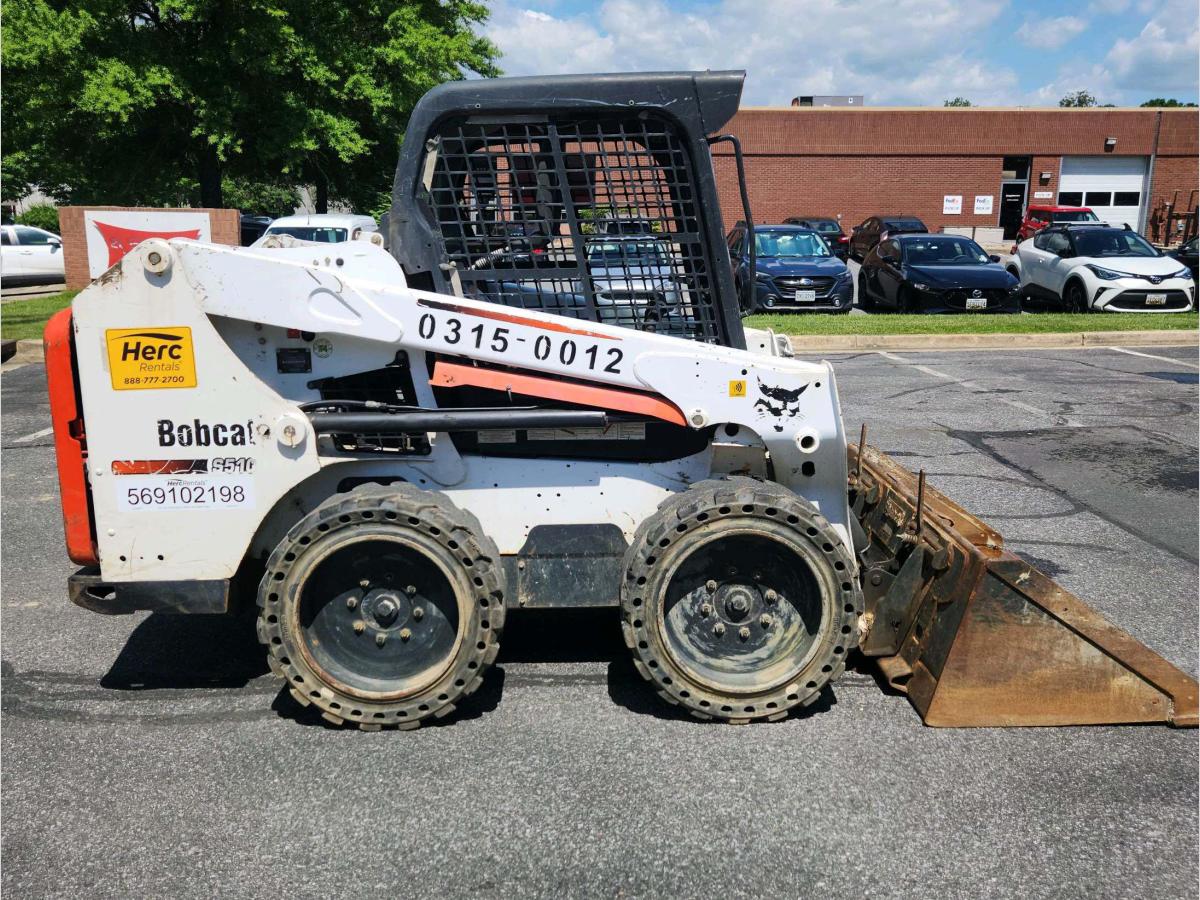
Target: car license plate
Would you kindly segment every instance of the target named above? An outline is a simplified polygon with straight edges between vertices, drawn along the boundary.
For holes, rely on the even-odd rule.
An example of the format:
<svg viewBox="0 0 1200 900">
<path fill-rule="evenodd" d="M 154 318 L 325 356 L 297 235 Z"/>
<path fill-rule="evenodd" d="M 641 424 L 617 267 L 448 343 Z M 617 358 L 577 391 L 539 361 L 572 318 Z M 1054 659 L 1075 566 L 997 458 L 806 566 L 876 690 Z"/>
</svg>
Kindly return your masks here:
<svg viewBox="0 0 1200 900">
<path fill-rule="evenodd" d="M 795 293 L 795 302 L 808 303 L 815 302 L 816 298 L 816 290 L 797 290 Z"/>
<path fill-rule="evenodd" d="M 966 309 L 970 310 L 987 309 L 987 298 L 966 298 Z"/>
<path fill-rule="evenodd" d="M 1165 305 L 1167 297 L 1166 293 L 1148 293 L 1146 296 L 1146 306 L 1158 306 Z"/>
</svg>

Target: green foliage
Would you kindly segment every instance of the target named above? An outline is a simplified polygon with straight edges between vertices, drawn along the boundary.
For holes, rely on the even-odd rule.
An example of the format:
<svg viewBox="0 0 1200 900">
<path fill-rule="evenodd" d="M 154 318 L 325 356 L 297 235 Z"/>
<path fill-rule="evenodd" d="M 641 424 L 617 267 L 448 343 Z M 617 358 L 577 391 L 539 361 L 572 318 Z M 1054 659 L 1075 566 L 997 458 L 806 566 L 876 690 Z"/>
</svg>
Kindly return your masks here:
<svg viewBox="0 0 1200 900">
<path fill-rule="evenodd" d="M 585 209 L 578 209 L 577 214 L 580 221 L 580 233 L 585 234 L 596 234 L 597 230 L 593 220 L 602 220 L 612 218 L 640 218 L 642 214 L 636 207 L 623 207 L 599 206 Z M 651 230 L 656 233 L 660 233 L 664 230 L 662 221 L 651 220 Z"/>
<path fill-rule="evenodd" d="M 1139 106 L 1144 107 L 1186 108 L 1192 108 L 1197 107 L 1197 104 L 1192 102 L 1182 102 L 1173 98 L 1169 99 L 1160 97 L 1148 100 Z"/>
<path fill-rule="evenodd" d="M 277 217 L 293 214 L 299 203 L 298 188 L 295 184 L 261 182 L 227 178 L 222 181 L 223 202 L 225 206 L 238 209 L 244 214 L 266 215 Z"/>
<path fill-rule="evenodd" d="M 1080 90 L 1068 94 L 1059 100 L 1059 107 L 1083 108 L 1086 107 L 1094 107 L 1098 105 L 1097 98 L 1086 90 Z"/>
<path fill-rule="evenodd" d="M 234 196 L 248 196 L 237 185 L 327 184 L 329 195 L 366 208 L 391 181 L 403 129 L 416 99 L 436 84 L 472 73 L 495 76 L 497 49 L 475 32 L 488 16 L 487 7 L 472 0 L 259 0 L 147 0 L 125 4 L 114 0 L 10 0 L 4 7 L 2 116 L 4 122 L 3 197 L 22 196 L 34 184 L 60 201 L 82 203 L 222 205 L 223 179 L 233 179 Z M 255 190 L 248 195 L 259 202 L 281 198 Z"/>
<path fill-rule="evenodd" d="M 31 207 L 23 213 L 17 216 L 15 220 L 17 224 L 25 225 L 38 228 L 58 234 L 60 233 L 57 207 L 49 204 L 39 204 Z"/>
<path fill-rule="evenodd" d="M 945 100 L 943 104 L 944 107 L 970 107 L 973 105 L 971 101 L 966 98 L 959 96 L 954 97 L 956 98 Z"/>
</svg>

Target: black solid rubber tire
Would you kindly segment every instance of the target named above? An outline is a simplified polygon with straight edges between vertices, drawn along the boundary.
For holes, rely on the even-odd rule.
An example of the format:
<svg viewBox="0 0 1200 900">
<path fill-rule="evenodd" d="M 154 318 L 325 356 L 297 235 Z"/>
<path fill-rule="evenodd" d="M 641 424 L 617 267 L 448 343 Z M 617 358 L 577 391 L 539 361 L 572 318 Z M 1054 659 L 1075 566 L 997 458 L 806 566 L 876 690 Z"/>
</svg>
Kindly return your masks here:
<svg viewBox="0 0 1200 900">
<path fill-rule="evenodd" d="M 270 670 L 287 681 L 291 694 L 300 705 L 317 707 L 327 721 L 336 724 L 350 723 L 366 731 L 392 727 L 414 729 L 425 719 L 446 716 L 454 710 L 456 703 L 479 688 L 485 671 L 496 659 L 505 616 L 504 578 L 496 545 L 484 535 L 476 517 L 456 507 L 445 495 L 401 483 L 388 485 L 368 484 L 332 496 L 295 524 L 271 554 L 258 592 L 259 618 L 257 624 L 258 640 L 267 646 Z M 405 697 L 384 702 L 363 699 L 323 680 L 301 653 L 293 626 L 297 616 L 301 585 L 290 577 L 306 555 L 319 552 L 323 541 L 366 523 L 411 530 L 445 549 L 442 559 L 455 561 L 471 590 L 457 592 L 459 613 L 464 619 L 462 640 L 442 675 L 435 682 Z"/>
<path fill-rule="evenodd" d="M 854 560 L 828 521 L 806 500 L 780 485 L 737 476 L 700 482 L 666 500 L 638 529 L 625 556 L 621 596 L 623 637 L 639 673 L 654 686 L 659 696 L 671 704 L 681 705 L 697 718 L 722 720 L 738 724 L 759 720 L 777 720 L 786 717 L 791 709 L 812 704 L 824 687 L 844 672 L 846 656 L 860 641 L 859 620 L 864 608 Z M 816 652 L 785 683 L 756 693 L 720 693 L 696 681 L 676 662 L 665 646 L 661 632 L 662 595 L 671 576 L 655 563 L 671 544 L 687 539 L 692 529 L 719 521 L 744 523 L 749 518 L 784 526 L 812 545 L 827 567 L 825 574 L 831 593 L 821 596 L 827 610 Z"/>
</svg>

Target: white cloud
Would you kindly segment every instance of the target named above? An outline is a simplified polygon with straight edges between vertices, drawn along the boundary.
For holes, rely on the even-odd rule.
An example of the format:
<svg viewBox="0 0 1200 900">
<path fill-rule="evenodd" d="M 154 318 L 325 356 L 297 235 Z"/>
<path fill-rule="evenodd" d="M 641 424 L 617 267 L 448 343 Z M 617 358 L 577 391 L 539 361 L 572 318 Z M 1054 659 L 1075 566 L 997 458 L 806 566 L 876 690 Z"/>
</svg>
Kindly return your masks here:
<svg viewBox="0 0 1200 900">
<path fill-rule="evenodd" d="M 1200 15 L 1194 0 L 1169 0 L 1162 4 L 1137 35 L 1129 39 L 1118 39 L 1105 58 L 1114 86 L 1128 94 L 1145 94 L 1144 100 L 1157 95 L 1180 95 L 1195 96 L 1198 88 L 1198 61 L 1200 57 Z"/>
<path fill-rule="evenodd" d="M 505 52 L 500 64 L 508 75 L 743 67 L 748 70 L 744 105 L 785 105 L 798 94 L 865 94 L 867 104 L 922 103 L 939 105 L 946 98 L 963 95 L 978 103 L 1011 103 L 1018 81 L 1013 69 L 989 64 L 971 43 L 1004 12 L 1004 4 L 993 0 L 892 0 L 883 16 L 877 3 L 864 0 L 716 0 L 685 12 L 675 0 L 604 0 L 587 15 L 561 16 L 529 8 L 519 0 L 498 0 L 485 33 Z"/>
<path fill-rule="evenodd" d="M 1027 19 L 1015 33 L 1020 40 L 1030 46 L 1042 49 L 1056 49 L 1073 39 L 1087 29 L 1088 22 L 1078 17 L 1070 16 L 1063 16 L 1040 19 Z"/>
</svg>

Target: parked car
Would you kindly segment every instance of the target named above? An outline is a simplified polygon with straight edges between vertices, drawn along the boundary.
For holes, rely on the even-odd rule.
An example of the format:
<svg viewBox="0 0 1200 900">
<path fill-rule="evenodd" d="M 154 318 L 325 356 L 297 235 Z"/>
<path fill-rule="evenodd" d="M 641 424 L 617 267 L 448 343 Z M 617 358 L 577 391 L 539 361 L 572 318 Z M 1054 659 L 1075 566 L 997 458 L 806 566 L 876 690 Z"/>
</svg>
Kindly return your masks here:
<svg viewBox="0 0 1200 900">
<path fill-rule="evenodd" d="M 299 240 L 320 243 L 336 243 L 357 239 L 365 233 L 378 231 L 377 222 L 370 216 L 346 214 L 302 214 L 278 218 L 270 224 L 262 237 L 251 246 L 258 246 L 270 235 L 288 235 Z"/>
<path fill-rule="evenodd" d="M 1191 270 L 1176 259 L 1160 252 L 1134 231 L 1101 223 L 1074 223 L 1047 226 L 1018 248 L 1017 260 L 1023 293 L 1029 300 L 1078 312 L 1094 310 L 1109 312 L 1184 312 L 1195 307 L 1196 283 Z"/>
<path fill-rule="evenodd" d="M 881 241 L 864 259 L 858 274 L 859 306 L 866 311 L 882 307 L 903 312 L 959 312 L 1020 313 L 1019 282 L 999 264 L 999 257 L 987 254 L 975 241 L 962 236 L 937 234 L 898 234 Z"/>
<path fill-rule="evenodd" d="M 1038 231 L 1050 224 L 1073 222 L 1095 222 L 1100 220 L 1089 207 L 1077 207 L 1042 204 L 1031 204 L 1026 211 L 1016 237 L 1017 245 L 1031 237 Z"/>
<path fill-rule="evenodd" d="M 848 313 L 853 305 L 853 281 L 846 264 L 833 255 L 826 241 L 814 230 L 792 225 L 764 225 L 755 227 L 756 276 L 751 287 L 749 272 L 749 245 L 746 223 L 739 223 L 727 237 L 739 302 L 745 314 L 757 311 L 791 311 Z"/>
<path fill-rule="evenodd" d="M 591 240 L 585 246 L 586 262 L 594 293 L 598 316 L 601 322 L 654 330 L 681 312 L 681 293 L 671 265 L 670 249 L 666 242 L 657 238 L 623 236 Z M 577 286 L 578 293 L 583 293 L 582 286 Z"/>
<path fill-rule="evenodd" d="M 795 225 L 807 228 L 817 232 L 828 243 L 833 254 L 844 261 L 848 259 L 849 245 L 849 237 L 844 234 L 840 222 L 835 218 L 815 216 L 797 216 L 785 219 L 785 224 Z"/>
<path fill-rule="evenodd" d="M 59 236 L 39 228 L 20 225 L 5 225 L 0 228 L 0 282 L 5 286 L 12 286 L 59 283 L 65 281 L 62 242 Z"/>
<path fill-rule="evenodd" d="M 240 216 L 240 246 L 251 246 L 264 235 L 268 227 L 273 222 L 272 217 L 244 214 Z"/>
<path fill-rule="evenodd" d="M 908 233 L 927 233 L 928 229 L 920 219 L 906 215 L 879 215 L 867 218 L 863 223 L 853 228 L 848 243 L 848 256 L 860 262 L 881 241 L 893 235 Z"/>
<path fill-rule="evenodd" d="M 1198 261 L 1197 238 L 1193 238 L 1179 247 L 1169 251 L 1167 251 L 1167 255 L 1178 260 L 1188 267 L 1192 273 L 1193 281 L 1200 277 L 1200 273 L 1198 273 Z"/>
<path fill-rule="evenodd" d="M 651 236 L 656 234 L 654 224 L 650 219 L 644 218 L 620 216 L 599 220 L 596 224 L 596 233 L 601 235 L 622 236 Z"/>
</svg>

